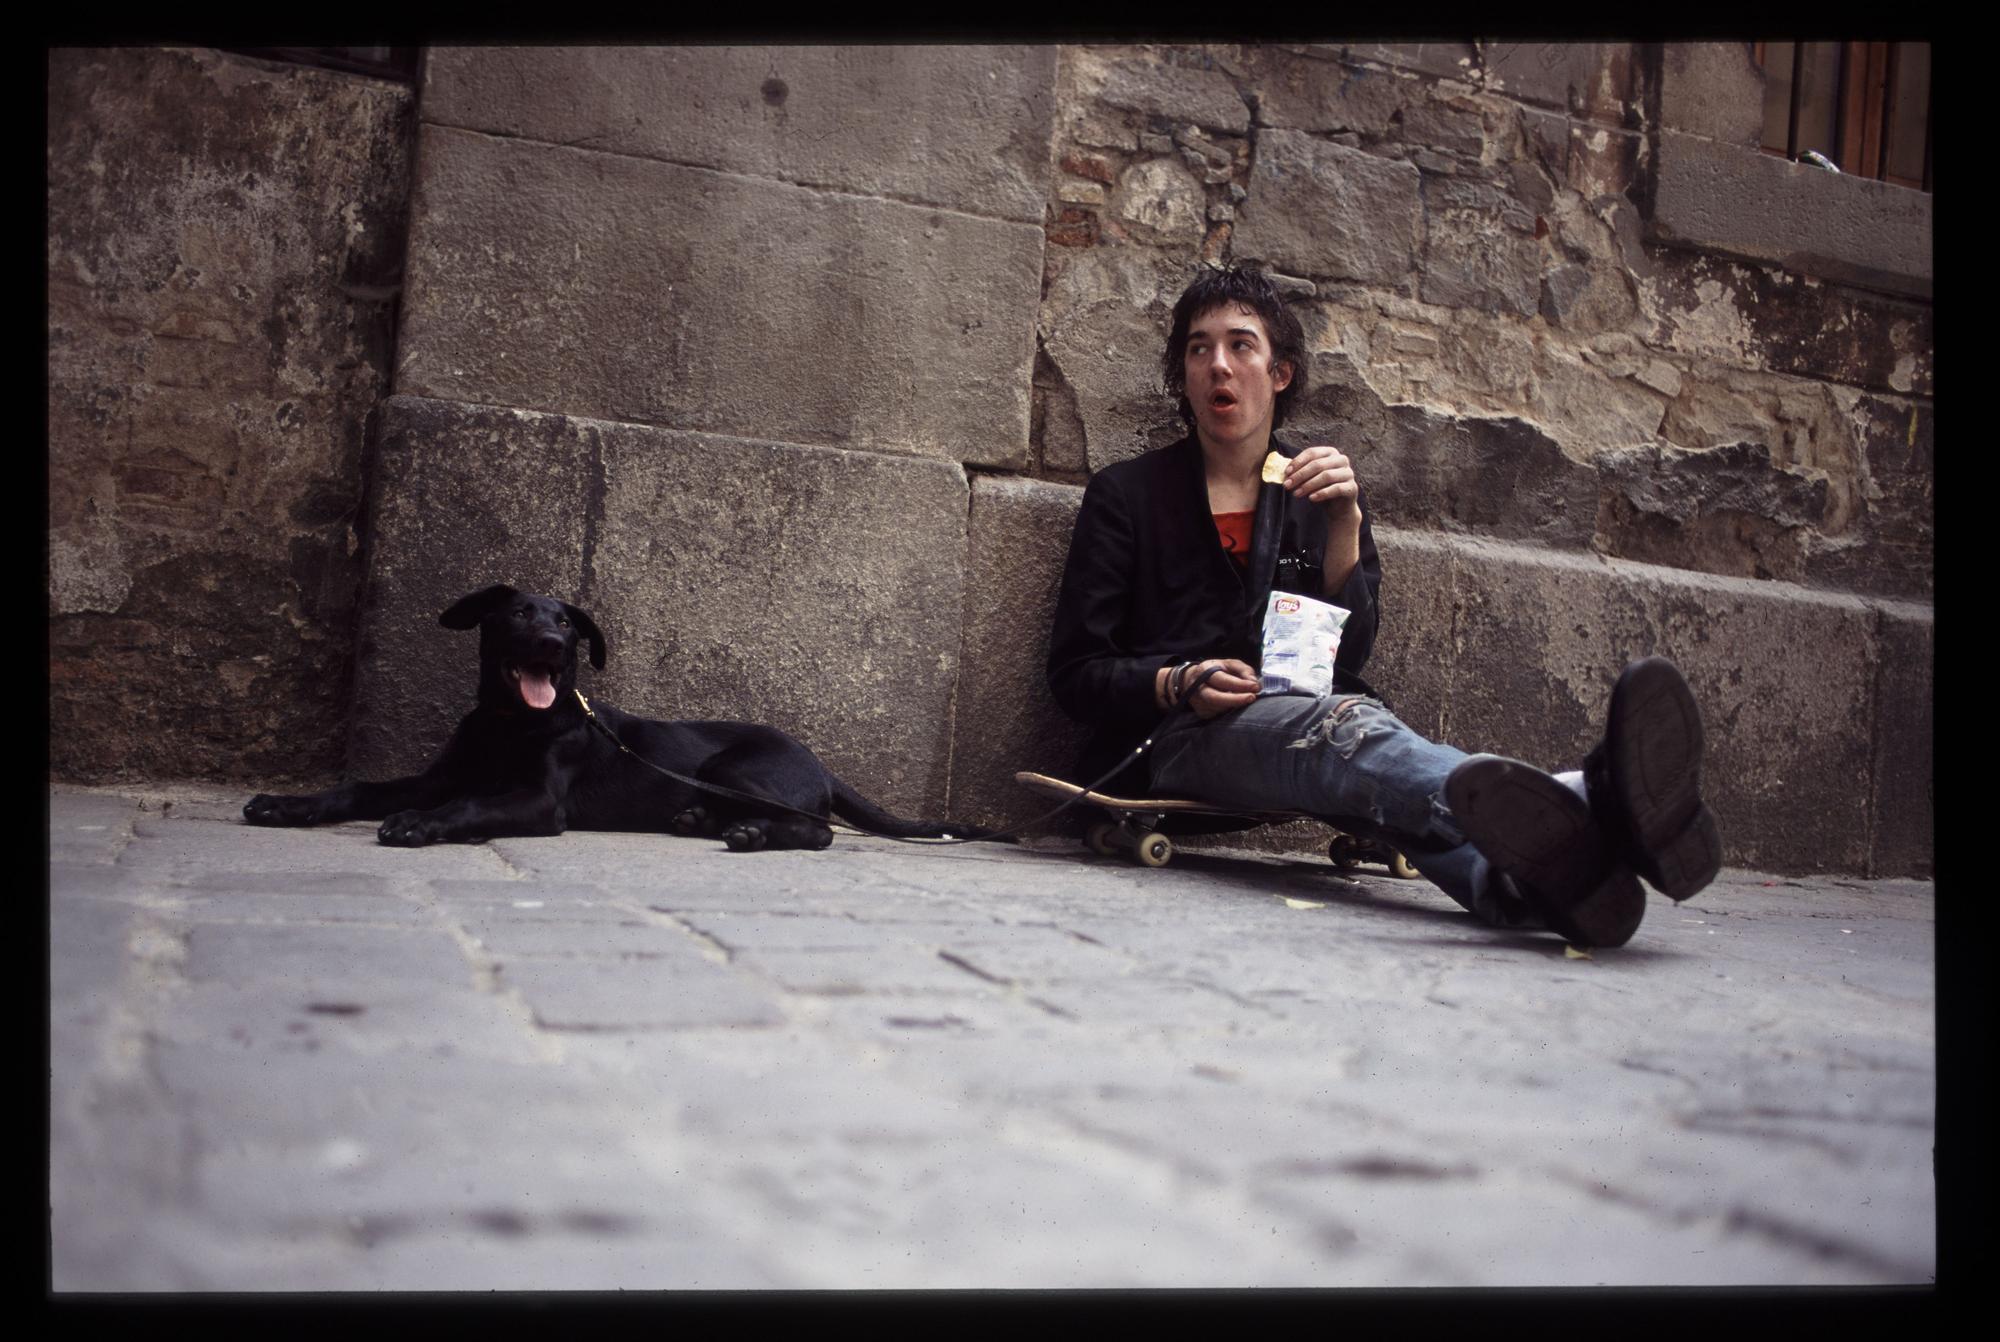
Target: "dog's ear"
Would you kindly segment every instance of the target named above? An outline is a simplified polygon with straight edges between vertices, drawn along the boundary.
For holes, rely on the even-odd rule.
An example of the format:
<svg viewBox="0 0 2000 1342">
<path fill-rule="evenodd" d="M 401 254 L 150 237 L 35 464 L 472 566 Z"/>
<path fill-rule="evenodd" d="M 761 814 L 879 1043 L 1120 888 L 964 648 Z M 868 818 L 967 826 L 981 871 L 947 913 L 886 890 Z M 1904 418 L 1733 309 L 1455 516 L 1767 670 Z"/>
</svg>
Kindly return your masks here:
<svg viewBox="0 0 2000 1342">
<path fill-rule="evenodd" d="M 602 670 L 606 661 L 606 639 L 589 613 L 569 603 L 563 603 L 563 607 L 573 624 L 588 641 L 590 646 L 589 660 L 594 669 Z"/>
<path fill-rule="evenodd" d="M 493 610 L 517 596 L 517 590 L 506 584 L 496 584 L 461 598 L 440 615 L 439 623 L 448 628 L 462 630 L 474 628 Z"/>
</svg>

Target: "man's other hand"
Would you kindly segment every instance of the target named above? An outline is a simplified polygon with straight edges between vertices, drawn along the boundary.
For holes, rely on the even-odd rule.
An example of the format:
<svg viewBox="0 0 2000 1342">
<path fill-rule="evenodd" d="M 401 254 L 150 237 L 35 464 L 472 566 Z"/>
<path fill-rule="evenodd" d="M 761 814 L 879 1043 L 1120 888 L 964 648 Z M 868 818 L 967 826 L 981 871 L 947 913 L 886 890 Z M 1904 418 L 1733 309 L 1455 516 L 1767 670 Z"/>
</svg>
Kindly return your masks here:
<svg viewBox="0 0 2000 1342">
<path fill-rule="evenodd" d="M 1344 453 L 1329 445 L 1315 445 L 1303 449 L 1292 461 L 1287 471 L 1283 487 L 1294 496 L 1306 499 L 1325 508 L 1330 522 L 1338 523 L 1350 518 L 1359 523 L 1358 483 L 1352 463 Z"/>
<path fill-rule="evenodd" d="M 1186 702 L 1197 717 L 1206 720 L 1230 710 L 1243 707 L 1255 701 L 1261 682 L 1259 672 L 1238 659 L 1212 659 L 1197 664 L 1186 673 L 1186 681 L 1190 684 L 1211 667 L 1220 668 Z"/>
</svg>

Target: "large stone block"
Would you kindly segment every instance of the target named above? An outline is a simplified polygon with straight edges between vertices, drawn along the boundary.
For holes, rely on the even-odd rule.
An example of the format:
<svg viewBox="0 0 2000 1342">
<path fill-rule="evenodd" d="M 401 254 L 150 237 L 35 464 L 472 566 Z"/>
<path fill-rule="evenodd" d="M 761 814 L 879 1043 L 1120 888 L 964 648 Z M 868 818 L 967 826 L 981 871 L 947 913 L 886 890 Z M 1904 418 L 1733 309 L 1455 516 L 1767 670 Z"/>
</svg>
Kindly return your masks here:
<svg viewBox="0 0 2000 1342">
<path fill-rule="evenodd" d="M 1384 627 L 1368 676 L 1414 728 L 1461 748 L 1511 755 L 1550 769 L 1574 768 L 1599 737 L 1615 676 L 1627 661 L 1657 652 L 1681 666 L 1700 703 L 1708 739 L 1704 792 L 1719 819 L 1729 864 L 1778 871 L 1919 872 L 1930 859 L 1930 625 L 1922 607 L 1887 617 L 1865 602 L 1782 584 L 1716 577 L 1488 541 L 1383 527 L 1376 531 L 1384 568 Z"/>
<path fill-rule="evenodd" d="M 1805 279 L 1772 265 L 1750 265 L 1685 251 L 1660 252 L 1651 273 L 1638 285 L 1646 316 L 1667 344 L 1731 366 L 1765 369 L 1881 391 L 1926 396 L 1934 395 L 1935 323 L 1932 305 Z"/>
<path fill-rule="evenodd" d="M 1414 166 L 1292 131 L 1271 129 L 1260 136 L 1247 199 L 1240 208 L 1232 243 L 1238 259 L 1264 261 L 1282 272 L 1321 279 L 1352 280 L 1405 289 L 1415 265 L 1422 214 L 1419 172 Z"/>
<path fill-rule="evenodd" d="M 1861 601 L 1817 594 L 1785 584 L 1690 576 L 1659 569 L 1649 601 L 1657 612 L 1654 649 L 1679 661 L 1701 704 L 1709 745 L 1704 792 L 1722 827 L 1726 857 L 1732 864 L 1776 871 L 1865 871 L 1868 854 L 1868 790 L 1874 710 L 1873 615 Z"/>
<path fill-rule="evenodd" d="M 1442 557 L 1424 552 L 1441 548 L 1450 553 L 1450 640 L 1442 699 L 1442 739 L 1467 750 L 1507 754 L 1550 769 L 1575 768 L 1600 732 L 1611 683 L 1624 661 L 1648 651 L 1646 613 L 1638 592 L 1611 577 L 1603 561 L 1594 557 L 1400 529 L 1378 536 L 1386 577 L 1395 565 L 1415 559 L 1435 569 Z M 1404 583 L 1404 604 L 1429 595 L 1411 592 Z M 1430 614 L 1432 625 L 1443 623 L 1441 615 Z"/>
<path fill-rule="evenodd" d="M 1534 104 L 1564 110 L 1582 111 L 1589 90 L 1601 75 L 1605 52 L 1601 44 L 1565 42 L 1493 42 L 1481 53 L 1486 89 Z"/>
<path fill-rule="evenodd" d="M 1055 46 L 917 46 L 435 47 L 429 51 L 422 114 L 432 123 L 881 196 L 1039 224 L 1044 206 L 1054 109 Z"/>
<path fill-rule="evenodd" d="M 398 357 L 399 392 L 771 440 L 865 448 L 1007 466 L 1026 465 L 1034 323 L 1040 288 L 1042 233 L 1038 227 L 642 159 L 426 126 L 412 228 L 411 274 Z"/>
<path fill-rule="evenodd" d="M 1056 600 L 1082 490 L 1075 486 L 978 476 L 973 483 L 968 533 L 964 640 L 954 712 L 950 807 L 953 818 L 994 826 L 1016 824 L 1048 810 L 1050 803 L 1013 783 L 1012 774 L 1025 769 L 1071 777 L 1087 732 L 1058 709 L 1047 686 L 1046 655 Z"/>
<path fill-rule="evenodd" d="M 1077 66 L 1083 88 L 1101 102 L 1162 124 L 1194 125 L 1237 135 L 1249 130 L 1250 110 L 1234 82 L 1223 71 L 1154 62 L 1143 49 L 1099 49 L 1077 48 Z"/>
<path fill-rule="evenodd" d="M 354 548 L 366 416 L 388 381 L 397 277 L 402 267 L 412 93 L 399 85 L 200 50 L 115 48 L 50 51 L 47 64 L 48 574 L 52 774 L 59 778 L 319 778 L 337 769 L 359 563 Z"/>
<path fill-rule="evenodd" d="M 1039 319 L 1045 367 L 1041 371 L 1045 402 L 1058 408 L 1057 424 L 1067 459 L 1093 471 L 1182 436 L 1186 430 L 1162 389 L 1160 367 L 1174 303 L 1192 276 L 1186 269 L 1140 248 L 1103 246 L 1070 256 L 1050 282 Z M 1043 416 L 1046 448 L 1048 416 Z"/>
<path fill-rule="evenodd" d="M 1870 834 L 1872 840 L 1868 873 L 1875 876 L 1930 875 L 1934 867 L 1934 614 L 1930 607 L 1904 603 L 1882 603 L 1878 608 L 1875 649 L 1878 664 L 1872 754 Z"/>
<path fill-rule="evenodd" d="M 1543 252 L 1536 236 L 1535 211 L 1504 191 L 1490 185 L 1449 176 L 1430 176 L 1423 182 L 1424 244 L 1420 294 L 1426 303 L 1532 317 L 1540 308 Z"/>
<path fill-rule="evenodd" d="M 967 484 L 957 464 L 777 444 L 397 396 L 385 406 L 372 565 L 364 617 L 352 766 L 374 777 L 422 765 L 471 701 L 474 636 L 439 628 L 436 614 L 462 593 L 499 580 L 572 600 L 593 612 L 608 641 L 605 672 L 583 671 L 583 687 L 628 711 L 657 718 L 759 720 L 795 734 L 860 790 L 903 814 L 939 811 L 945 796 L 951 695 L 959 654 Z"/>
<path fill-rule="evenodd" d="M 1668 43 L 1663 45 L 1660 90 L 1660 118 L 1664 127 L 1756 149 L 1762 136 L 1765 76 L 1753 59 L 1748 41 L 1709 43 Z"/>
<path fill-rule="evenodd" d="M 1658 164 L 1650 228 L 1654 240 L 1779 264 L 1789 269 L 1929 299 L 1932 286 L 1932 197 L 1927 193 L 1801 164 L 1701 137 L 1663 129 L 1659 136 Z"/>
<path fill-rule="evenodd" d="M 1259 126 L 1317 132 L 1352 132 L 1368 136 L 1388 135 L 1406 106 L 1422 95 L 1428 81 L 1394 71 L 1369 68 L 1298 55 L 1276 47 L 1254 46 L 1245 51 L 1245 69 L 1258 94 L 1256 116 Z"/>
</svg>

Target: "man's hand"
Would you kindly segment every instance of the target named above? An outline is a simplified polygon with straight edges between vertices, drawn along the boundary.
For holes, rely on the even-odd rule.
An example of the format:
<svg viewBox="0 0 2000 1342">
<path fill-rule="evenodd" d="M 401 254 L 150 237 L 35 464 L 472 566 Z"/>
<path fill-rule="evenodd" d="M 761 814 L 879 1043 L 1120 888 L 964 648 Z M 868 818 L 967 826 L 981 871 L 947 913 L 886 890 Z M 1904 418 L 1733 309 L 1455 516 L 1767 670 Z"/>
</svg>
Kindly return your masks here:
<svg viewBox="0 0 2000 1342">
<path fill-rule="evenodd" d="M 1327 511 L 1329 522 L 1336 525 L 1349 520 L 1359 525 L 1358 483 L 1352 464 L 1346 455 L 1330 445 L 1316 445 L 1305 448 L 1289 463 L 1283 487 L 1293 495 L 1320 505 Z"/>
<path fill-rule="evenodd" d="M 1183 701 L 1200 719 L 1207 720 L 1227 711 L 1245 706 L 1256 699 L 1261 680 L 1257 671 L 1239 659 L 1208 659 L 1191 665 L 1180 677 L 1184 697 Z M 1171 669 L 1163 667 L 1156 675 L 1156 700 L 1162 708 L 1168 707 L 1167 690 Z M 1210 668 L 1218 669 L 1192 696 L 1187 694 L 1186 687 L 1191 686 Z"/>
<path fill-rule="evenodd" d="M 1306 498 L 1322 507 L 1327 521 L 1326 549 L 1323 558 L 1322 595 L 1330 601 L 1337 601 L 1359 562 L 1359 541 L 1362 519 L 1356 475 L 1348 456 L 1328 444 L 1306 447 L 1290 463 L 1283 487 L 1295 496 Z"/>
</svg>

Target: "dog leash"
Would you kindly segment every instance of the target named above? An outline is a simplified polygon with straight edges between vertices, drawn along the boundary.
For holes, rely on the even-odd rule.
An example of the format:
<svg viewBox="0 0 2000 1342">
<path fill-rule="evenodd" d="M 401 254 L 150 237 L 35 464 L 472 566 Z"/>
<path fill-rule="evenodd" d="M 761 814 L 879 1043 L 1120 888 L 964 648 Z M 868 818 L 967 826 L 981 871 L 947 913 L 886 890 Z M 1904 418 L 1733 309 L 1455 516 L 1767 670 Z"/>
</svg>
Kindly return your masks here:
<svg viewBox="0 0 2000 1342">
<path fill-rule="evenodd" d="M 845 820 L 838 822 L 866 835 L 901 842 L 938 846 L 977 842 L 999 842 L 1014 837 L 1023 831 L 1045 823 L 1069 808 L 1099 795 L 1093 791 L 1153 747 L 1155 737 L 1151 735 L 1075 797 L 1069 798 L 1044 814 L 1006 830 L 962 838 L 947 837 L 931 838 L 883 834 Z M 590 724 L 623 753 L 661 775 L 691 787 L 742 802 L 791 813 L 819 824 L 832 825 L 831 817 L 808 812 L 792 806 L 704 780 L 698 780 L 660 766 L 633 751 L 596 715 L 581 690 L 571 689 Z M 1186 704 L 1198 689 L 1223 668 L 1218 666 L 1201 673 L 1181 693 L 1181 703 L 1173 712 L 1192 711 Z"/>
</svg>

